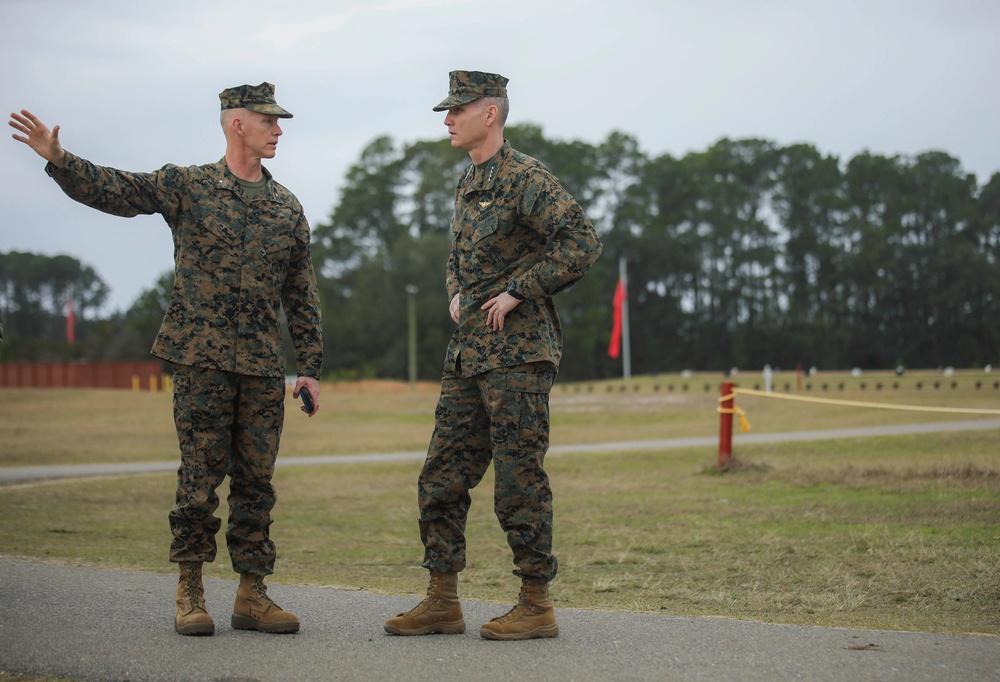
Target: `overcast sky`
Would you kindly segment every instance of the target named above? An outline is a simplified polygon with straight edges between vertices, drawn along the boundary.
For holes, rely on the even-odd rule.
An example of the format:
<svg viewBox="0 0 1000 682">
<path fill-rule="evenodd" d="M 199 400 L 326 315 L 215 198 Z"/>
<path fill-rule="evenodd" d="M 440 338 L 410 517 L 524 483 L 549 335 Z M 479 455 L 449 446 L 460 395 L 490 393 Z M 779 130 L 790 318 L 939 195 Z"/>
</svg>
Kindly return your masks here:
<svg viewBox="0 0 1000 682">
<path fill-rule="evenodd" d="M 437 0 L 136 1 L 0 0 L 3 114 L 27 108 L 49 125 L 60 124 L 63 147 L 96 163 L 134 171 L 217 161 L 224 154 L 217 93 L 228 86 L 274 82 L 279 103 L 294 114 L 267 169 L 300 198 L 312 225 L 326 221 L 337 201 L 346 171 L 369 141 L 386 133 L 401 143 L 444 136 L 443 116 L 430 109 L 447 94 L 448 71 L 456 69 L 494 71 L 510 77 L 511 123 L 538 123 L 548 138 L 598 143 L 615 129 L 633 135 L 649 156 L 702 151 L 721 138 L 762 137 L 783 145 L 803 141 L 845 161 L 860 151 L 909 156 L 933 149 L 951 153 L 983 184 L 1000 169 L 1000 96 L 995 71 L 1000 62 L 1000 1 L 982 0 Z M 94 267 L 112 290 L 108 310 L 124 310 L 172 264 L 170 232 L 158 216 L 125 219 L 108 216 L 70 201 L 44 173 L 42 160 L 8 136 L 0 146 L 0 249 L 71 255 Z"/>
</svg>

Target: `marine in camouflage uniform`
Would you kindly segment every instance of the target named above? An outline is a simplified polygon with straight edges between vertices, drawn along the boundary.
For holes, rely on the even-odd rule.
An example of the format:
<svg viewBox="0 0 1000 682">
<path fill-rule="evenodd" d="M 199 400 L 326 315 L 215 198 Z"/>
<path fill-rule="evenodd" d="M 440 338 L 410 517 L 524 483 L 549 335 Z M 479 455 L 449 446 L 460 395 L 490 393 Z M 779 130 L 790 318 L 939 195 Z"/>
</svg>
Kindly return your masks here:
<svg viewBox="0 0 1000 682">
<path fill-rule="evenodd" d="M 300 202 L 260 164 L 260 158 L 272 158 L 280 130 L 276 120 L 292 116 L 275 102 L 273 84 L 229 88 L 220 94 L 223 126 L 227 137 L 227 155 L 214 164 L 184 167 L 169 165 L 149 173 L 133 173 L 100 166 L 64 151 L 58 141 L 58 126 L 50 131 L 26 110 L 10 123 L 28 137 L 14 136 L 49 160 L 45 170 L 70 198 L 112 215 L 160 214 L 172 231 L 175 265 L 174 289 L 151 354 L 175 365 L 174 414 L 181 453 L 175 506 L 168 515 L 173 536 L 169 558 L 182 566 L 175 626 L 181 634 L 211 634 L 215 628 L 205 611 L 200 575 L 202 562 L 215 560 L 221 520 L 214 515 L 220 502 L 216 490 L 227 474 L 230 478 L 229 517 L 226 535 L 232 566 L 242 577 L 233 619 L 234 627 L 279 632 L 298 630 L 298 619 L 268 600 L 262 579 L 273 572 L 276 551 L 269 532 L 276 495 L 271 483 L 284 418 L 285 366 L 278 313 L 283 305 L 295 350 L 298 378 L 293 394 L 308 390 L 318 410 L 318 381 L 322 365 L 322 337 L 316 279 L 310 255 L 310 230 Z"/>
<path fill-rule="evenodd" d="M 471 502 L 469 491 L 479 483 L 492 460 L 495 471 L 494 509 L 513 552 L 515 574 L 522 578 L 522 593 L 512 612 L 483 626 L 481 635 L 494 640 L 557 636 L 554 613 L 547 598 L 547 584 L 556 576 L 558 564 L 552 550 L 552 493 L 543 462 L 549 443 L 548 399 L 562 353 L 562 332 L 553 297 L 581 278 L 601 253 L 601 241 L 580 206 L 540 162 L 511 148 L 501 133 L 507 111 L 506 78 L 496 74 L 457 71 L 450 73 L 450 94 L 434 111 L 445 111 L 453 146 L 469 151 L 473 161 L 458 183 L 446 282 L 456 328 L 447 350 L 440 398 L 436 410 L 434 431 L 418 484 L 420 535 L 425 548 L 423 566 L 432 572 L 428 598 L 412 611 L 387 621 L 385 630 L 394 634 L 455 633 L 466 629 L 457 598 L 457 574 L 466 567 L 465 525 Z"/>
</svg>

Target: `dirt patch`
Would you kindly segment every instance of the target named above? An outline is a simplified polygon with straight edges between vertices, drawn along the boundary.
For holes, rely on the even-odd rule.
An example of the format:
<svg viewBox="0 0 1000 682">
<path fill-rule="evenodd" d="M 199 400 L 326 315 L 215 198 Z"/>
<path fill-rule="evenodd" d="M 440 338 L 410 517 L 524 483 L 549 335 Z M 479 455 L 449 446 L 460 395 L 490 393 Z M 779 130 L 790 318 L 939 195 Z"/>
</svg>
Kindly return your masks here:
<svg viewBox="0 0 1000 682">
<path fill-rule="evenodd" d="M 825 484 L 849 487 L 865 487 L 876 486 L 891 490 L 907 490 L 941 488 L 1000 490 L 1000 468 L 988 466 L 969 464 L 943 464 L 920 467 L 914 466 L 893 466 L 879 465 L 864 467 L 850 466 L 814 468 L 795 466 L 773 470 L 773 474 L 790 483 L 802 486 Z"/>
<path fill-rule="evenodd" d="M 920 468 L 914 468 L 910 467 L 899 469 L 882 466 L 873 467 L 861 470 L 859 474 L 862 479 L 881 482 L 922 481 L 934 481 L 938 483 L 974 487 L 1000 487 L 1000 469 L 967 464 L 954 466 L 942 465 Z"/>
</svg>

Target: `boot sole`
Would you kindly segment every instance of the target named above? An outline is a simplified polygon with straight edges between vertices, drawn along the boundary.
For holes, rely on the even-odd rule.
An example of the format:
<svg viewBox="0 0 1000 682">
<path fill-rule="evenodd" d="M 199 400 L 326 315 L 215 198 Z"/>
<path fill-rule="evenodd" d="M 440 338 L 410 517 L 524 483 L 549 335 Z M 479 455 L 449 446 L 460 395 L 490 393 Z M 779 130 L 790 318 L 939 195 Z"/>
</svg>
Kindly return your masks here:
<svg viewBox="0 0 1000 682">
<path fill-rule="evenodd" d="M 241 630 L 253 630 L 273 634 L 287 634 L 299 632 L 300 623 L 297 621 L 291 621 L 271 623 L 264 623 L 257 621 L 250 617 L 233 613 L 231 620 L 231 625 L 234 629 Z"/>
<path fill-rule="evenodd" d="M 384 627 L 385 632 L 389 634 L 407 636 L 411 636 L 431 634 L 463 634 L 466 630 L 466 624 L 464 620 L 442 623 L 437 623 L 419 628 L 410 628 L 406 629 L 386 624 Z"/>
<path fill-rule="evenodd" d="M 533 630 L 525 632 L 499 633 L 485 627 L 481 628 L 480 633 L 481 637 L 485 639 L 504 641 L 514 641 L 531 639 L 536 638 L 556 638 L 560 632 L 557 624 L 554 624 L 546 626 L 542 626 Z"/>
<path fill-rule="evenodd" d="M 214 623 L 201 623 L 191 624 L 184 626 L 177 626 L 175 622 L 175 630 L 178 634 L 186 636 L 210 636 L 214 634 Z"/>
</svg>

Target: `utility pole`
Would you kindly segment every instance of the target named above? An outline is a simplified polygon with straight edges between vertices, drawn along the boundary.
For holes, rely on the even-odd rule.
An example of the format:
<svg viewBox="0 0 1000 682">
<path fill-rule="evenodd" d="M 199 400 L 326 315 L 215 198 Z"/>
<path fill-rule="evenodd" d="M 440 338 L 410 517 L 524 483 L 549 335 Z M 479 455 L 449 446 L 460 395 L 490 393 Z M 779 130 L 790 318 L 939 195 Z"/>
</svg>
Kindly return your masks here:
<svg viewBox="0 0 1000 682">
<path fill-rule="evenodd" d="M 411 389 L 415 387 L 417 382 L 417 343 L 416 332 L 417 334 L 415 296 L 419 290 L 417 286 L 410 284 L 405 287 L 407 295 L 408 323 L 408 376 Z"/>
</svg>

